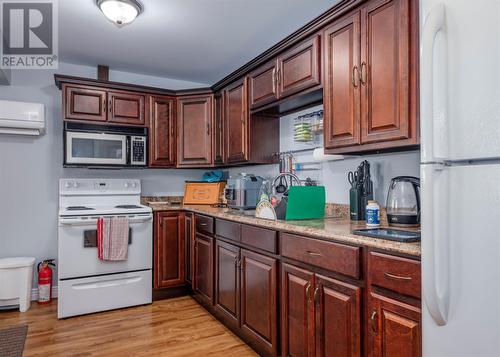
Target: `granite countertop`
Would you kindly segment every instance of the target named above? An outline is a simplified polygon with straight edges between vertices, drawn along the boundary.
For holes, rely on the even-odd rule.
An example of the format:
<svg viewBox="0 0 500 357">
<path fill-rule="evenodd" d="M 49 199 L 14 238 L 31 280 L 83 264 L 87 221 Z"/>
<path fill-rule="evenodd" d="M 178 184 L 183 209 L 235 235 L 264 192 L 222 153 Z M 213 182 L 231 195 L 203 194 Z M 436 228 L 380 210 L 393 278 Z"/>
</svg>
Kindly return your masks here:
<svg viewBox="0 0 500 357">
<path fill-rule="evenodd" d="M 333 216 L 322 219 L 318 219 L 294 221 L 275 221 L 259 218 L 226 208 L 218 208 L 207 205 L 185 205 L 171 204 L 167 202 L 146 202 L 155 211 L 173 211 L 184 210 L 207 215 L 227 220 L 258 226 L 265 228 L 308 236 L 326 240 L 381 249 L 386 251 L 418 257 L 421 255 L 421 251 L 420 242 L 412 243 L 405 243 L 356 235 L 352 234 L 352 230 L 366 228 L 365 222 L 351 222 L 346 216 Z M 381 227 L 384 227 L 383 222 Z"/>
</svg>

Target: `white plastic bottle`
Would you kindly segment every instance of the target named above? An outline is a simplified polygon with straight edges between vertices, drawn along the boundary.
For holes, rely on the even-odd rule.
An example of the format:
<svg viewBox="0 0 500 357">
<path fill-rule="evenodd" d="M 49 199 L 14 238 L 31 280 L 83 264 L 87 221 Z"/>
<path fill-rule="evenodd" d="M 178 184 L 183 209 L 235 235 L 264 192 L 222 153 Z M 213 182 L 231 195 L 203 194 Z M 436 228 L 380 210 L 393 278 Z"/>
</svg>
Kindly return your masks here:
<svg viewBox="0 0 500 357">
<path fill-rule="evenodd" d="M 380 225 L 380 208 L 376 201 L 371 200 L 367 202 L 369 203 L 366 207 L 366 223 L 367 227 L 379 227 Z"/>
</svg>

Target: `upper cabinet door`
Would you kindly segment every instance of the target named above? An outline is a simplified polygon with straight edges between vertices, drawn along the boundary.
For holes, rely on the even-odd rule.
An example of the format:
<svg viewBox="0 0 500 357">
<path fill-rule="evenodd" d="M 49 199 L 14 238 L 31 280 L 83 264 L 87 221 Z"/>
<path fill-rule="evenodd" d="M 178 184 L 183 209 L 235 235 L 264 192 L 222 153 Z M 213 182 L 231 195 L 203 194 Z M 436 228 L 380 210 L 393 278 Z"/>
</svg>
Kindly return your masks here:
<svg viewBox="0 0 500 357">
<path fill-rule="evenodd" d="M 266 104 L 272 103 L 278 99 L 277 84 L 277 74 L 276 67 L 277 65 L 275 60 L 274 60 L 260 67 L 248 75 L 249 87 L 249 100 L 250 108 L 253 109 Z"/>
<path fill-rule="evenodd" d="M 63 95 L 64 101 L 63 106 L 65 109 L 65 119 L 87 120 L 96 121 L 107 121 L 107 90 L 101 90 L 89 87 L 77 86 L 71 86 L 63 85 Z"/>
<path fill-rule="evenodd" d="M 136 93 L 118 92 L 110 91 L 108 92 L 109 108 L 108 122 L 132 125 L 139 125 L 143 126 L 145 123 L 145 95 Z"/>
<path fill-rule="evenodd" d="M 285 53 L 278 58 L 278 85 L 279 97 L 285 97 L 303 90 L 321 84 L 320 70 L 321 66 L 320 45 L 320 35 L 317 35 L 296 47 Z"/>
<path fill-rule="evenodd" d="M 178 158 L 177 162 L 178 166 L 206 166 L 212 164 L 212 109 L 213 95 L 203 95 L 205 96 L 184 97 L 178 99 L 177 118 L 177 126 L 178 130 L 177 137 L 177 152 Z"/>
<path fill-rule="evenodd" d="M 222 93 L 217 93 L 214 97 L 214 116 L 215 114 L 214 122 L 214 134 L 213 132 L 214 140 L 214 144 L 213 146 L 214 150 L 214 164 L 219 165 L 225 163 L 224 148 L 224 97 Z"/>
<path fill-rule="evenodd" d="M 363 87 L 361 96 L 362 114 L 361 127 L 363 143 L 368 143 L 406 139 L 410 137 L 410 111 L 409 107 L 410 75 L 410 66 L 409 62 L 410 48 L 409 38 L 410 34 L 410 18 L 409 0 L 376 0 L 370 2 L 361 9 L 362 22 L 361 73 Z"/>
<path fill-rule="evenodd" d="M 331 149 L 360 144 L 360 67 L 359 63 L 360 45 L 360 16 L 358 12 L 337 22 L 325 30 L 323 35 L 324 43 L 324 136 L 325 148 Z"/>
<path fill-rule="evenodd" d="M 227 163 L 239 163 L 248 161 L 249 157 L 248 130 L 248 123 L 249 121 L 247 105 L 247 87 L 246 78 L 233 84 L 225 89 L 224 101 L 225 109 L 225 134 L 226 140 L 225 151 Z"/>
<path fill-rule="evenodd" d="M 153 96 L 149 97 L 150 127 L 149 144 L 150 142 L 150 166 L 155 167 L 170 167 L 175 166 L 175 125 L 174 102 L 174 98 L 166 97 Z"/>
</svg>

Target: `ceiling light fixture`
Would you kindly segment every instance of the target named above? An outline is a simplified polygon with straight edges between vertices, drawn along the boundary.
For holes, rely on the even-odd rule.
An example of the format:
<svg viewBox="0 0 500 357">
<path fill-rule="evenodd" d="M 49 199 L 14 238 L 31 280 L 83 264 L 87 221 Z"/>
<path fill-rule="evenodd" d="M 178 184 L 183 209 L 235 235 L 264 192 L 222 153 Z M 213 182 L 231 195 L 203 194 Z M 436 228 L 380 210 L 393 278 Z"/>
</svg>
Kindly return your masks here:
<svg viewBox="0 0 500 357">
<path fill-rule="evenodd" d="M 143 7 L 138 1 L 134 0 L 96 0 L 97 5 L 105 16 L 116 25 L 119 27 L 126 25 L 134 21 L 137 16 L 143 11 Z"/>
</svg>

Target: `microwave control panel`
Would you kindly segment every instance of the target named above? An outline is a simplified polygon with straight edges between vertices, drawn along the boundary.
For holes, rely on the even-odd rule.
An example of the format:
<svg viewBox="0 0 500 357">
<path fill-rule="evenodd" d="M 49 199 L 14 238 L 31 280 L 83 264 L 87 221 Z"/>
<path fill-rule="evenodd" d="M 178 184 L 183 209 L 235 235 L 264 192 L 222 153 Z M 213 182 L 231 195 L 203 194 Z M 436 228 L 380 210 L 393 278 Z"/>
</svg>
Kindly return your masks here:
<svg viewBox="0 0 500 357">
<path fill-rule="evenodd" d="M 130 139 L 130 144 L 131 148 L 130 153 L 130 165 L 146 165 L 146 137 L 142 136 L 132 136 Z"/>
</svg>

